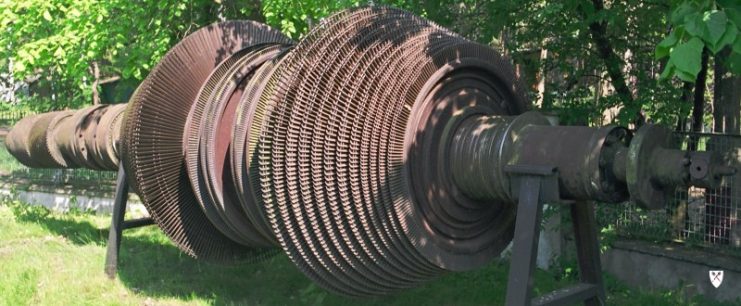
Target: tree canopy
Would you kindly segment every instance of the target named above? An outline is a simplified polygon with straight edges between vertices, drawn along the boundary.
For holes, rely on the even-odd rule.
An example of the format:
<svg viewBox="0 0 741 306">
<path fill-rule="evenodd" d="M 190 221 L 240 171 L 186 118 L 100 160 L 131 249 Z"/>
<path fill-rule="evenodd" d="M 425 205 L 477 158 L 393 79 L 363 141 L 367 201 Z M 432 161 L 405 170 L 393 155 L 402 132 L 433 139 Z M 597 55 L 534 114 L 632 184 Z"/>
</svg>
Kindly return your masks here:
<svg viewBox="0 0 741 306">
<path fill-rule="evenodd" d="M 736 0 L 673 0 L 639 1 L 574 0 L 558 1 L 528 0 L 460 0 L 456 1 L 394 0 L 369 1 L 351 0 L 326 1 L 267 0 L 257 1 L 229 0 L 160 1 L 86 0 L 0 0 L 0 18 L 1 70 L 10 71 L 16 80 L 34 80 L 52 92 L 45 107 L 59 108 L 89 104 L 101 81 L 114 78 L 133 86 L 142 80 L 168 49 L 189 33 L 200 27 L 219 20 L 250 19 L 261 21 L 278 28 L 293 38 L 299 38 L 324 17 L 343 8 L 362 5 L 389 5 L 413 11 L 480 43 L 492 45 L 511 57 L 519 74 L 531 87 L 532 99 L 544 110 L 559 110 L 563 120 L 584 123 L 602 123 L 606 120 L 641 124 L 645 119 L 673 124 L 688 116 L 693 106 L 692 92 L 704 98 L 709 94 L 694 86 L 700 80 L 706 85 L 707 72 L 723 69 L 737 77 L 741 72 L 741 4 Z M 715 69 L 709 62 L 723 63 Z M 605 116 L 611 110 L 615 116 Z"/>
</svg>

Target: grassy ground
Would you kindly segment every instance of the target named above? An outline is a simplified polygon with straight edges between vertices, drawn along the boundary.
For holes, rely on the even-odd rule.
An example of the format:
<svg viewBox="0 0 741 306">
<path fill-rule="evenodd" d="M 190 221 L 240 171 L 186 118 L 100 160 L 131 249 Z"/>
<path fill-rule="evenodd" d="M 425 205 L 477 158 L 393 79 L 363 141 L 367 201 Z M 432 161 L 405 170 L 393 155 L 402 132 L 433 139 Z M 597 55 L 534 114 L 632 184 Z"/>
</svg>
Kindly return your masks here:
<svg viewBox="0 0 741 306">
<path fill-rule="evenodd" d="M 21 168 L 22 166 L 7 150 L 5 147 L 5 137 L 4 133 L 6 133 L 6 128 L 0 127 L 0 175 L 5 175 L 9 174 L 13 171 Z"/>
<path fill-rule="evenodd" d="M 123 242 L 118 278 L 112 281 L 107 279 L 102 272 L 109 218 L 80 212 L 61 214 L 11 201 L 4 201 L 0 206 L 0 305 L 192 305 L 213 304 L 280 305 L 349 305 L 502 305 L 504 298 L 507 270 L 506 263 L 494 263 L 484 269 L 466 273 L 449 274 L 419 288 L 405 291 L 397 295 L 372 299 L 348 299 L 331 294 L 317 287 L 293 266 L 285 256 L 279 255 L 260 263 L 223 266 L 196 261 L 180 253 L 155 226 L 127 231 Z M 712 305 L 698 297 L 686 301 L 678 292 L 651 293 L 632 290 L 606 275 L 609 305 Z M 538 270 L 536 277 L 536 293 L 542 293 L 573 282 L 575 275 L 567 273 L 553 274 Z"/>
</svg>

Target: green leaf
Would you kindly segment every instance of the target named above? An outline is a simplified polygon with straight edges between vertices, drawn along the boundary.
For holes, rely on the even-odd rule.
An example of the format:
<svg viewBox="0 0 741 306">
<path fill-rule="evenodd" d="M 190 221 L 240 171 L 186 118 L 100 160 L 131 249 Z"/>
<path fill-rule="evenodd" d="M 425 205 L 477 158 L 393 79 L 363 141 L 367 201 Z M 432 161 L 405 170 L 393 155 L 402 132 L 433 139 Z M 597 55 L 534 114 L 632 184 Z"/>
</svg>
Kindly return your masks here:
<svg viewBox="0 0 741 306">
<path fill-rule="evenodd" d="M 735 52 L 733 52 L 729 57 L 726 62 L 730 71 L 734 74 L 739 75 L 741 75 L 741 53 Z"/>
<path fill-rule="evenodd" d="M 703 36 L 705 27 L 702 16 L 701 14 L 696 12 L 685 16 L 684 23 L 684 27 L 687 32 L 693 36 L 701 37 Z"/>
<path fill-rule="evenodd" d="M 668 61 L 666 66 L 664 70 L 660 76 L 660 79 L 664 79 L 664 80 L 668 79 L 674 74 L 675 68 L 674 64 L 670 61 Z"/>
<path fill-rule="evenodd" d="M 73 7 L 67 13 L 68 16 L 72 18 L 79 18 L 81 14 L 79 10 L 78 9 Z"/>
<path fill-rule="evenodd" d="M 20 73 L 25 71 L 26 69 L 26 63 L 23 61 L 17 61 L 19 62 L 15 62 L 13 66 L 13 69 L 15 73 Z"/>
<path fill-rule="evenodd" d="M 47 10 L 45 10 L 42 15 L 43 15 L 43 18 L 47 21 L 52 21 L 53 18 L 52 17 L 49 11 Z"/>
<path fill-rule="evenodd" d="M 715 11 L 705 12 L 703 19 L 705 27 L 703 34 L 703 39 L 707 42 L 709 46 L 714 46 L 718 44 L 726 31 L 726 26 L 728 22 L 726 14 L 723 11 Z"/>
<path fill-rule="evenodd" d="M 668 47 L 674 46 L 678 41 L 678 38 L 677 31 L 672 31 L 666 38 L 659 43 L 659 46 Z"/>
<path fill-rule="evenodd" d="M 296 33 L 296 28 L 294 22 L 285 19 L 281 21 L 281 27 L 283 31 L 283 32 L 289 35 Z"/>
<path fill-rule="evenodd" d="M 666 57 L 670 52 L 670 47 L 667 47 L 657 46 L 655 50 L 655 59 L 660 59 Z"/>
<path fill-rule="evenodd" d="M 672 12 L 671 17 L 671 22 L 676 25 L 680 24 L 684 21 L 686 16 L 692 13 L 697 11 L 697 8 L 693 6 L 690 2 L 684 2 Z"/>
<path fill-rule="evenodd" d="M 741 36 L 737 37 L 734 43 L 732 48 L 733 52 L 737 53 L 741 53 Z"/>
<path fill-rule="evenodd" d="M 680 70 L 676 70 L 675 73 L 678 78 L 686 82 L 695 82 L 697 77 L 697 74 L 691 74 Z"/>
<path fill-rule="evenodd" d="M 54 55 L 55 57 L 60 58 L 64 57 L 66 54 L 65 50 L 60 46 L 55 50 Z"/>
<path fill-rule="evenodd" d="M 723 10 L 726 14 L 730 22 L 734 23 L 737 27 L 741 27 L 741 9 L 731 8 L 728 8 Z"/>
<path fill-rule="evenodd" d="M 129 65 L 128 65 L 124 67 L 121 72 L 123 78 L 129 78 L 132 74 L 133 70 L 133 66 Z"/>
<path fill-rule="evenodd" d="M 677 31 L 672 31 L 669 35 L 664 38 L 657 46 L 655 52 L 655 58 L 658 59 L 665 57 L 669 54 L 672 47 L 678 42 L 678 38 Z"/>
<path fill-rule="evenodd" d="M 701 68 L 701 58 L 704 45 L 702 41 L 697 37 L 693 37 L 692 39 L 675 47 L 671 52 L 670 57 L 670 62 L 676 66 L 676 74 L 682 80 L 690 82 L 694 81 Z"/>
<path fill-rule="evenodd" d="M 734 40 L 738 38 L 738 31 L 736 27 L 730 23 L 727 23 L 727 28 L 721 39 L 716 44 L 712 45 L 708 45 L 708 47 L 713 53 L 713 54 L 717 53 L 721 50 L 726 46 L 734 44 Z"/>
</svg>

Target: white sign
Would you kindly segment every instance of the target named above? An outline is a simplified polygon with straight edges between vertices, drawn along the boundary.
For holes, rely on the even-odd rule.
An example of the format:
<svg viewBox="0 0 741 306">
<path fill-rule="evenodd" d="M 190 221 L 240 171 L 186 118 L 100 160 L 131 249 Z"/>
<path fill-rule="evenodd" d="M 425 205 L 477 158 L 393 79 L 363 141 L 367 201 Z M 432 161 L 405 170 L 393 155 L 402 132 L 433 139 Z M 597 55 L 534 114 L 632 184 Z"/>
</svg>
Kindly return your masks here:
<svg viewBox="0 0 741 306">
<path fill-rule="evenodd" d="M 723 277 L 724 273 L 722 270 L 710 270 L 709 273 L 710 280 L 712 284 L 715 288 L 719 287 L 723 281 Z"/>
</svg>

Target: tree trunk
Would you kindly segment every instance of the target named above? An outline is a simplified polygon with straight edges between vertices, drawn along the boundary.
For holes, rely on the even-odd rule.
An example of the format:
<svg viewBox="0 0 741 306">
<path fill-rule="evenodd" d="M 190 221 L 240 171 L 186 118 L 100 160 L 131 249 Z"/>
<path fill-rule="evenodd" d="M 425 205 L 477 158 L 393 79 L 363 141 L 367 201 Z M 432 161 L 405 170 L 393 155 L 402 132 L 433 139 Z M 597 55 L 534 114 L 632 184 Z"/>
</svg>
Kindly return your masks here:
<svg viewBox="0 0 741 306">
<path fill-rule="evenodd" d="M 714 69 L 713 126 L 714 132 L 723 134 L 736 135 L 741 134 L 741 76 L 734 76 L 727 68 L 726 61 L 731 53 L 730 47 L 716 54 Z M 724 203 L 709 203 L 706 207 L 706 213 L 716 217 L 706 220 L 706 232 L 720 237 L 723 244 L 728 243 L 736 247 L 741 246 L 741 223 L 738 215 L 738 206 L 732 205 L 732 200 L 728 197 Z M 720 152 L 724 162 L 737 169 L 741 169 L 741 137 L 719 136 L 708 142 L 708 148 Z M 721 188 L 714 190 L 714 193 L 733 198 L 741 197 L 741 179 L 730 177 L 723 179 Z"/>
<path fill-rule="evenodd" d="M 734 76 L 726 67 L 726 60 L 732 51 L 727 48 L 720 52 L 716 57 L 714 68 L 715 73 L 714 78 L 714 93 L 713 106 L 714 132 L 726 134 L 741 134 L 741 76 Z"/>
<path fill-rule="evenodd" d="M 594 21 L 589 24 L 589 30 L 596 47 L 598 55 L 605 63 L 607 73 L 617 94 L 623 102 L 625 106 L 630 107 L 634 106 L 635 102 L 630 89 L 627 85 L 625 77 L 622 68 L 623 61 L 615 52 L 613 47 L 607 36 L 607 23 L 604 21 Z M 596 14 L 605 9 L 603 0 L 591 0 Z M 642 125 L 645 119 L 639 110 L 633 122 L 638 126 Z"/>
<path fill-rule="evenodd" d="M 687 103 L 691 102 L 690 98 L 692 94 L 692 90 L 695 84 L 691 82 L 683 82 L 682 94 L 680 99 L 682 103 Z M 676 131 L 682 132 L 687 131 L 687 127 L 688 117 L 683 117 L 680 113 L 677 123 Z"/>
<path fill-rule="evenodd" d="M 708 64 L 708 50 L 706 47 L 703 51 L 701 61 L 701 69 L 697 77 L 695 84 L 692 117 L 692 132 L 703 132 L 703 121 L 705 102 L 705 90 L 707 78 Z"/>
<path fill-rule="evenodd" d="M 538 73 L 538 85 L 537 83 L 538 98 L 536 102 L 536 106 L 541 108 L 544 107 L 544 102 L 546 90 L 546 79 L 547 73 L 546 66 L 548 51 L 546 48 L 542 48 L 540 52 L 540 65 Z"/>
<path fill-rule="evenodd" d="M 92 91 L 93 105 L 98 105 L 100 102 L 100 97 L 98 87 L 99 87 L 100 75 L 98 63 L 97 61 L 93 61 L 92 65 L 93 75 Z"/>
<path fill-rule="evenodd" d="M 705 102 L 705 90 L 707 78 L 708 62 L 708 49 L 704 48 L 702 52 L 701 63 L 701 69 L 697 76 L 695 83 L 691 124 L 691 132 L 703 132 L 703 122 Z M 698 148 L 699 136 L 691 134 L 689 138 L 688 149 L 695 152 Z"/>
</svg>

